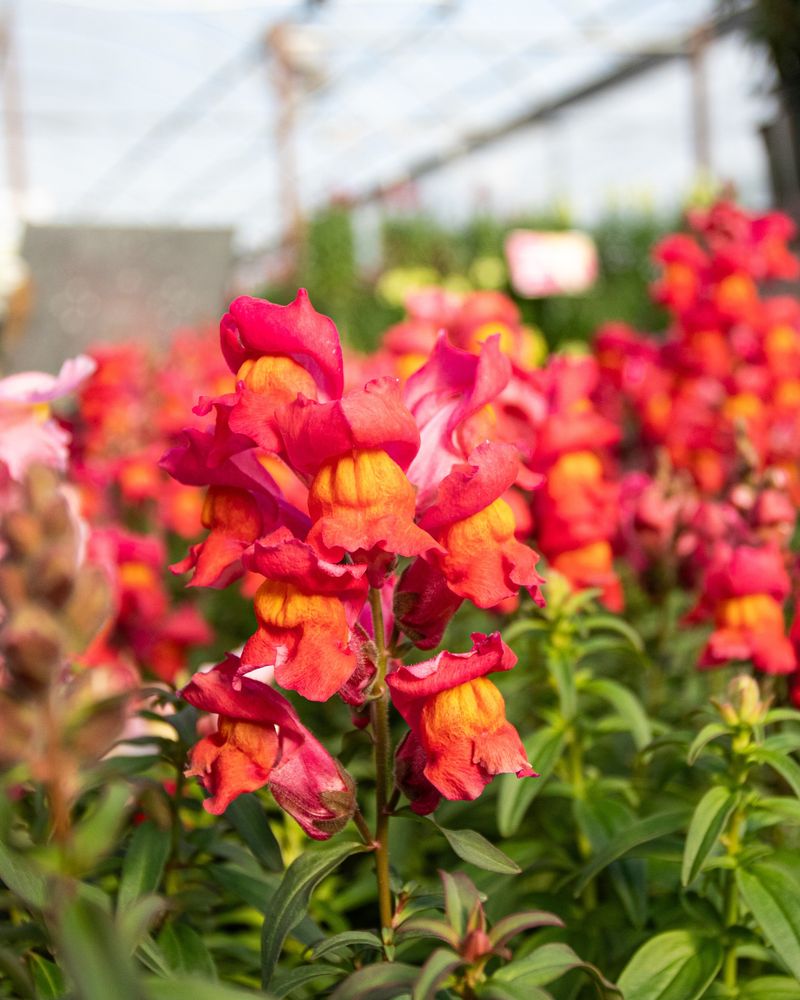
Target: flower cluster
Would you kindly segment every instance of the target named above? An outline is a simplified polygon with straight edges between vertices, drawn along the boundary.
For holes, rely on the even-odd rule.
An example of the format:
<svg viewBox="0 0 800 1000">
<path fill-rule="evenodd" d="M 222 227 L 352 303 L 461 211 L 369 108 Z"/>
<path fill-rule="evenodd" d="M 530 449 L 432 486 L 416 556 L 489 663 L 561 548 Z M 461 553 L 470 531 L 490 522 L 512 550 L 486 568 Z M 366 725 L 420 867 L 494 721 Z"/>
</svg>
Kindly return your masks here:
<svg viewBox="0 0 800 1000">
<path fill-rule="evenodd" d="M 213 427 L 188 429 L 161 463 L 181 484 L 207 487 L 202 519 L 209 532 L 175 569 L 192 573 L 191 584 L 222 589 L 247 572 L 260 580 L 253 598 L 256 626 L 240 652 L 206 674 L 197 674 L 182 692 L 187 701 L 219 716 L 218 730 L 194 747 L 191 768 L 210 793 L 205 808 L 220 813 L 237 794 L 264 786 L 313 838 L 325 839 L 347 822 L 355 808 L 352 779 L 305 727 L 278 687 L 320 703 L 337 696 L 350 706 L 356 725 L 367 725 L 370 706 L 390 699 L 410 728 L 397 751 L 396 781 L 418 812 L 431 812 L 441 798 L 474 799 L 497 773 L 533 774 L 517 732 L 507 720 L 502 696 L 487 674 L 513 668 L 516 657 L 497 635 L 473 634 L 473 649 L 465 653 L 442 652 L 421 664 L 402 665 L 401 648 L 434 649 L 462 601 L 493 609 L 525 589 L 541 603 L 536 554 L 520 540 L 510 493 L 531 482 L 517 448 L 487 431 L 512 370 L 495 333 L 468 352 L 438 334 L 427 362 L 403 386 L 395 375 L 381 375 L 346 391 L 339 335 L 332 321 L 316 312 L 303 290 L 287 307 L 247 297 L 236 299 L 221 324 L 221 350 L 235 378 L 234 391 L 200 399 L 196 411 L 215 416 Z"/>
<path fill-rule="evenodd" d="M 458 388 L 456 359 L 466 352 L 480 359 L 471 364 L 480 369 L 475 380 L 480 395 L 468 402 L 472 410 L 459 433 L 477 440 L 484 436 L 507 443 L 519 453 L 520 462 L 515 485 L 506 498 L 515 511 L 517 536 L 529 540 L 575 588 L 597 587 L 605 604 L 614 611 L 622 607 L 622 591 L 613 566 L 613 544 L 619 516 L 619 491 L 610 449 L 620 438 L 619 423 L 600 413 L 595 403 L 600 373 L 595 359 L 587 356 L 552 356 L 542 368 L 535 366 L 540 354 L 540 335 L 522 322 L 517 305 L 500 292 L 473 292 L 462 296 L 436 289 L 412 295 L 408 302 L 409 318 L 387 331 L 379 360 L 392 362 L 398 374 L 409 378 L 408 391 L 413 399 L 421 377 L 413 373 L 428 355 L 441 359 L 441 367 L 449 371 L 454 388 Z M 419 466 L 430 462 L 424 453 L 417 461 Z M 542 485 L 529 496 L 526 491 L 538 482 Z"/>
<path fill-rule="evenodd" d="M 733 660 L 751 660 L 756 669 L 771 674 L 796 674 L 797 658 L 784 623 L 784 604 L 792 593 L 790 545 L 800 490 L 800 303 L 794 296 L 765 294 L 771 282 L 799 277 L 800 264 L 787 247 L 794 225 L 782 214 L 753 215 L 724 200 L 708 210 L 689 213 L 690 233 L 669 236 L 655 248 L 654 258 L 661 271 L 652 293 L 667 309 L 671 322 L 665 338 L 648 337 L 618 323 L 602 328 L 594 344 L 602 375 L 601 409 L 616 419 L 632 422 L 623 461 L 634 470 L 623 477 L 621 532 L 623 549 L 640 571 L 658 570 L 662 585 L 679 580 L 697 586 L 701 595 L 689 620 L 713 622 L 714 629 L 701 657 L 700 666 L 718 666 Z"/>
<path fill-rule="evenodd" d="M 79 488 L 82 512 L 92 525 L 89 547 L 92 558 L 104 568 L 113 594 L 114 613 L 106 628 L 85 654 L 86 663 L 114 662 L 171 683 L 185 670 L 191 651 L 212 641 L 211 631 L 193 604 L 184 599 L 176 604 L 167 587 L 169 537 L 194 540 L 202 529 L 202 500 L 197 491 L 174 480 L 158 467 L 158 458 L 184 427 L 187 407 L 193 402 L 197 384 L 215 385 L 219 392 L 233 385 L 231 377 L 209 346 L 210 332 L 178 331 L 163 358 L 140 341 L 98 346 L 90 352 L 95 370 L 81 388 L 72 425 L 72 475 Z"/>
</svg>

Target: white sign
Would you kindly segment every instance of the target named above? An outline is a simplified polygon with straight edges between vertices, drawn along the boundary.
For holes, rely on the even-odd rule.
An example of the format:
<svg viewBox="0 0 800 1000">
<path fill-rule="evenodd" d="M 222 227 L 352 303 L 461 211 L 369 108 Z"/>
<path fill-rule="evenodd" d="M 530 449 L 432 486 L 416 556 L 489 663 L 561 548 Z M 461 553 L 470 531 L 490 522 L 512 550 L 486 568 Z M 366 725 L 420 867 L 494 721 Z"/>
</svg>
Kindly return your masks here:
<svg viewBox="0 0 800 1000">
<path fill-rule="evenodd" d="M 544 232 L 525 230 L 514 230 L 506 237 L 505 248 L 512 286 L 519 295 L 529 298 L 582 293 L 592 286 L 598 275 L 598 260 L 596 247 L 591 237 L 585 233 L 577 231 L 557 232 Z"/>
</svg>

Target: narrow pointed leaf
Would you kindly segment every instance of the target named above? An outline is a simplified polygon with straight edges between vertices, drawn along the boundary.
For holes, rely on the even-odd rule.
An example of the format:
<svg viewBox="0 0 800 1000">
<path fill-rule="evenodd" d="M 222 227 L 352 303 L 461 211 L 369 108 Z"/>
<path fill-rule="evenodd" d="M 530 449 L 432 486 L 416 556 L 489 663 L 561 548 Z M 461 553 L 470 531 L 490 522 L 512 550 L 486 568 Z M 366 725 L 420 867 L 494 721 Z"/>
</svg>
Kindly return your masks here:
<svg viewBox="0 0 800 1000">
<path fill-rule="evenodd" d="M 796 796 L 800 797 L 800 765 L 791 758 L 774 751 L 758 748 L 750 756 L 755 760 L 770 767 L 786 781 Z"/>
<path fill-rule="evenodd" d="M 495 980 L 490 981 L 477 987 L 476 994 L 479 1000 L 553 1000 L 552 994 L 538 987 L 508 983 L 500 983 Z"/>
<path fill-rule="evenodd" d="M 265 994 L 252 992 L 246 989 L 219 983 L 210 983 L 199 977 L 185 977 L 164 979 L 152 977 L 146 979 L 147 1000 L 270 1000 Z"/>
<path fill-rule="evenodd" d="M 342 948 L 368 948 L 380 951 L 383 947 L 383 943 L 377 935 L 367 931 L 345 931 L 324 939 L 312 946 L 311 951 L 311 959 L 317 960 L 325 955 Z"/>
<path fill-rule="evenodd" d="M 743 984 L 738 995 L 739 1000 L 800 1000 L 800 982 L 796 979 L 783 976 L 767 976 L 757 978 Z"/>
<path fill-rule="evenodd" d="M 526 957 L 512 962 L 504 966 L 495 974 L 494 979 L 502 983 L 514 984 L 528 988 L 548 985 L 574 969 L 580 969 L 588 973 L 597 984 L 614 995 L 618 995 L 618 991 L 614 985 L 608 981 L 596 967 L 582 960 L 569 945 L 559 942 L 551 942 L 542 946 Z"/>
<path fill-rule="evenodd" d="M 709 789 L 699 802 L 692 816 L 685 844 L 682 867 L 682 882 L 684 886 L 692 882 L 701 869 L 704 862 L 715 845 L 738 801 L 738 796 L 722 786 L 716 786 Z"/>
<path fill-rule="evenodd" d="M 157 891 L 171 847 L 170 831 L 161 829 L 149 820 L 137 827 L 132 837 L 123 861 L 118 894 L 117 904 L 118 910 L 124 910 L 141 897 Z"/>
<path fill-rule="evenodd" d="M 644 649 L 643 641 L 638 633 L 634 628 L 621 618 L 605 614 L 586 616 L 580 623 L 583 629 L 589 632 L 603 630 L 615 632 L 627 639 L 633 648 L 640 652 Z"/>
<path fill-rule="evenodd" d="M 512 914 L 501 919 L 493 926 L 489 934 L 489 939 L 493 948 L 501 947 L 516 936 L 526 930 L 547 926 L 564 927 L 563 921 L 554 914 L 543 911 L 525 911 Z"/>
<path fill-rule="evenodd" d="M 224 816 L 240 835 L 261 865 L 269 871 L 281 872 L 284 868 L 281 850 L 268 822 L 264 808 L 255 794 L 245 794 L 237 797 L 225 810 Z"/>
<path fill-rule="evenodd" d="M 27 904 L 41 910 L 45 907 L 49 899 L 47 877 L 27 858 L 7 848 L 4 844 L 0 841 L 0 880 L 16 895 Z"/>
<path fill-rule="evenodd" d="M 217 972 L 213 957 L 200 934 L 187 924 L 181 921 L 173 921 L 165 925 L 158 936 L 158 944 L 171 969 L 178 973 L 195 974 L 211 980 L 217 980 Z"/>
<path fill-rule="evenodd" d="M 730 730 L 728 726 L 718 722 L 712 722 L 703 727 L 690 745 L 687 758 L 689 764 L 693 765 L 707 745 L 717 739 L 726 735 L 730 735 Z"/>
<path fill-rule="evenodd" d="M 453 851 L 463 860 L 484 870 L 500 874 L 518 874 L 522 871 L 518 864 L 491 843 L 478 832 L 470 830 L 450 830 L 437 825 L 439 830 L 444 835 Z"/>
<path fill-rule="evenodd" d="M 736 877 L 739 889 L 763 934 L 795 976 L 800 980 L 800 886 L 792 874 L 782 865 L 769 861 L 762 861 L 737 870 Z"/>
<path fill-rule="evenodd" d="M 401 963 L 384 963 L 364 967 L 352 975 L 337 987 L 331 996 L 331 1000 L 390 1000 L 401 995 L 408 996 L 420 972 L 419 968 Z"/>
<path fill-rule="evenodd" d="M 60 959 L 78 997 L 82 1000 L 143 1000 L 145 991 L 137 980 L 132 963 L 107 914 L 99 907 L 77 896 L 66 907 L 59 922 L 58 933 Z"/>
<path fill-rule="evenodd" d="M 322 963 L 314 963 L 296 968 L 279 976 L 275 977 L 270 987 L 270 996 L 278 1000 L 289 995 L 296 989 L 318 979 L 335 977 L 340 978 L 345 974 L 345 970 L 339 966 Z"/>
<path fill-rule="evenodd" d="M 397 932 L 397 939 L 412 938 L 433 938 L 441 940 L 454 948 L 458 948 L 459 936 L 454 929 L 442 920 L 421 917 L 417 918 L 412 917 L 401 925 Z"/>
<path fill-rule="evenodd" d="M 437 992 L 454 970 L 463 964 L 463 959 L 457 954 L 447 949 L 437 949 L 428 958 L 422 968 L 412 990 L 412 1000 L 434 1000 Z"/>
<path fill-rule="evenodd" d="M 539 778 L 521 779 L 512 774 L 506 774 L 499 777 L 499 790 L 497 812 L 498 830 L 503 837 L 510 837 L 518 830 L 532 801 L 539 794 L 562 755 L 565 742 L 565 735 L 562 731 L 549 727 L 543 727 L 531 738 L 525 741 L 526 754 L 539 774 Z"/>
<path fill-rule="evenodd" d="M 599 851 L 591 861 L 580 873 L 573 892 L 577 898 L 591 879 L 613 862 L 638 846 L 680 830 L 690 818 L 691 811 L 687 809 L 678 809 L 655 814 L 632 824 L 610 840 L 606 847 Z"/>
<path fill-rule="evenodd" d="M 619 683 L 606 679 L 593 679 L 584 685 L 584 690 L 605 701 L 611 705 L 628 726 L 637 750 L 641 750 L 652 741 L 652 732 L 649 720 L 640 702 L 633 693 Z"/>
<path fill-rule="evenodd" d="M 312 893 L 319 883 L 336 869 L 348 857 L 368 849 L 362 844 L 354 842 L 339 842 L 322 849 L 303 854 L 290 865 L 273 897 L 264 922 L 262 937 L 262 984 L 267 989 L 286 938 L 304 916 Z"/>
<path fill-rule="evenodd" d="M 120 838 L 120 831 L 130 806 L 131 794 L 129 786 L 120 782 L 112 784 L 103 791 L 87 816 L 73 830 L 72 855 L 87 867 L 94 865 L 98 859 L 111 851 Z"/>
<path fill-rule="evenodd" d="M 784 822 L 794 825 L 800 824 L 800 802 L 795 798 L 791 798 L 783 796 L 767 797 L 759 799 L 756 806 L 757 810 L 764 810 L 777 816 Z"/>
<path fill-rule="evenodd" d="M 29 965 L 36 989 L 37 1000 L 61 1000 L 67 991 L 62 971 L 52 962 L 35 953 L 31 953 L 28 957 Z"/>
<path fill-rule="evenodd" d="M 703 995 L 717 974 L 723 959 L 722 943 L 717 939 L 684 930 L 675 930 L 656 935 L 637 950 L 620 976 L 618 984 L 625 1000 L 696 1000 Z"/>
<path fill-rule="evenodd" d="M 168 909 L 169 903 L 165 898 L 155 895 L 148 895 L 141 897 L 117 915 L 117 925 L 121 936 L 131 951 L 137 948 L 160 916 Z"/>
</svg>

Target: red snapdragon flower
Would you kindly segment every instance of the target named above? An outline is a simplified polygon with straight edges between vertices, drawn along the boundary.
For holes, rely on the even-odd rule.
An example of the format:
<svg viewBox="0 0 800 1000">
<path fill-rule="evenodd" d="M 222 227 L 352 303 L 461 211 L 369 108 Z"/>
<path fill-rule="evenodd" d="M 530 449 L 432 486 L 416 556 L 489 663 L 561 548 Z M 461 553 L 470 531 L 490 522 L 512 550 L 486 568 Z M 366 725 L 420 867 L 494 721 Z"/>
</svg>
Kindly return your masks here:
<svg viewBox="0 0 800 1000">
<path fill-rule="evenodd" d="M 197 673 L 181 693 L 188 702 L 203 711 L 220 715 L 217 731 L 201 740 L 192 749 L 189 775 L 197 775 L 211 794 L 204 802 L 204 809 L 219 816 L 236 796 L 267 786 L 280 806 L 295 819 L 309 836 L 318 840 L 327 839 L 346 825 L 355 809 L 354 786 L 349 775 L 302 724 L 289 702 L 270 686 L 248 678 L 236 680 L 239 669 L 238 657 L 229 656 L 226 661 L 207 673 Z"/>
<path fill-rule="evenodd" d="M 751 660 L 757 669 L 768 674 L 790 674 L 797 668 L 795 652 L 786 634 L 783 605 L 792 588 L 782 553 L 775 548 L 720 543 L 705 575 L 701 599 L 691 616 L 700 620 L 713 615 L 715 628 L 701 657 L 700 666 L 707 667 L 722 665 L 731 660 Z"/>
<path fill-rule="evenodd" d="M 247 671 L 263 666 L 275 666 L 275 679 L 282 687 L 296 691 L 310 700 L 326 701 L 347 682 L 357 667 L 356 651 L 350 646 L 352 631 L 367 598 L 368 588 L 364 565 L 335 564 L 321 559 L 308 544 L 293 537 L 284 527 L 258 541 L 246 557 L 247 567 L 266 578 L 256 591 L 254 602 L 259 629 L 246 643 L 242 652 L 242 669 Z"/>
<path fill-rule="evenodd" d="M 279 424 L 289 463 L 297 472 L 309 479 L 309 511 L 312 523 L 307 542 L 324 558 L 336 563 L 348 552 L 357 560 L 377 565 L 381 553 L 414 556 L 437 546 L 433 539 L 415 524 L 416 494 L 405 473 L 419 446 L 419 432 L 413 417 L 402 402 L 398 380 L 385 377 L 368 382 L 364 389 L 347 393 L 342 399 L 323 404 L 301 397 L 279 413 Z"/>
<path fill-rule="evenodd" d="M 467 464 L 456 465 L 440 484 L 435 500 L 422 516 L 419 524 L 441 543 L 442 549 L 431 551 L 425 557 L 441 571 L 450 589 L 460 597 L 469 599 L 479 607 L 490 608 L 517 594 L 523 585 L 539 605 L 544 603 L 539 587 L 543 580 L 535 570 L 539 556 L 517 538 L 514 512 L 503 497 L 516 479 L 520 456 L 512 445 L 484 442 L 470 456 Z"/>
<path fill-rule="evenodd" d="M 473 648 L 469 653 L 455 654 L 444 651 L 431 660 L 411 666 L 398 666 L 386 677 L 393 703 L 408 724 L 425 757 L 424 776 L 440 794 L 449 799 L 475 799 L 498 773 L 514 773 L 519 777 L 536 776 L 528 761 L 517 731 L 506 719 L 504 701 L 497 687 L 484 676 L 490 672 L 512 669 L 517 658 L 503 642 L 498 632 L 488 636 L 476 632 L 472 636 Z"/>
</svg>

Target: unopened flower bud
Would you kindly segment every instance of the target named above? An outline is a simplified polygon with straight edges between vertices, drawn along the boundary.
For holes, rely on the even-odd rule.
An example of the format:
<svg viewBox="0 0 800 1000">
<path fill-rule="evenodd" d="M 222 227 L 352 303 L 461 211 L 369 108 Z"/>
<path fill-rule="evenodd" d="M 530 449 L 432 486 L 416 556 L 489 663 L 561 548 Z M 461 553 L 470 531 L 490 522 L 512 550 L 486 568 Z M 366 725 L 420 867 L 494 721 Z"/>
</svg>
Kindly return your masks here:
<svg viewBox="0 0 800 1000">
<path fill-rule="evenodd" d="M 728 700 L 718 703 L 718 709 L 725 722 L 730 725 L 742 725 L 750 727 L 757 725 L 763 722 L 769 707 L 769 700 L 762 701 L 759 687 L 757 681 L 751 675 L 741 674 L 733 678 L 727 687 Z"/>
</svg>

